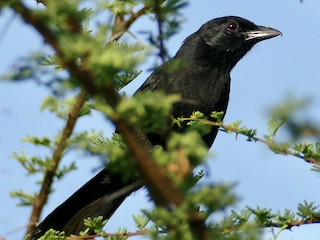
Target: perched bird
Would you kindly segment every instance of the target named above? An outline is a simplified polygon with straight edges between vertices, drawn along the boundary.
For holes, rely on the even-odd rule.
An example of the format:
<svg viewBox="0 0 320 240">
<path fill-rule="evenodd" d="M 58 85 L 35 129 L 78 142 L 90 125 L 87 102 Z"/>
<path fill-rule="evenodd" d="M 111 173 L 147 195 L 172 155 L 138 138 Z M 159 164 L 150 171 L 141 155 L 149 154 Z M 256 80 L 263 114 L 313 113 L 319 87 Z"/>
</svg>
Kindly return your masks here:
<svg viewBox="0 0 320 240">
<path fill-rule="evenodd" d="M 179 117 L 183 116 L 188 117 L 195 111 L 200 111 L 210 118 L 210 114 L 214 111 L 226 112 L 229 99 L 230 83 L 230 72 L 240 59 L 258 42 L 281 35 L 278 30 L 266 27 L 258 26 L 252 22 L 236 16 L 228 16 L 211 20 L 206 23 L 197 31 L 188 37 L 173 58 L 162 65 L 152 73 L 138 91 L 153 90 L 162 90 L 168 94 L 179 94 L 182 98 L 173 106 L 172 117 Z M 143 186 L 140 182 L 134 178 L 124 181 L 119 174 L 111 171 L 106 167 L 45 218 L 33 231 L 30 239 L 37 239 L 51 228 L 66 232 L 66 235 L 76 234 L 85 229 L 83 218 L 102 216 L 107 219 L 111 217 L 114 212 L 129 194 Z M 158 133 L 160 134 L 149 134 L 148 138 L 152 144 L 164 145 L 169 134 Z M 211 131 L 202 137 L 209 148 L 215 139 L 218 129 L 212 126 Z M 168 70 L 173 65 L 175 60 L 181 67 Z M 117 194 L 120 190 L 124 194 Z M 130 184 L 131 188 L 126 189 Z"/>
</svg>

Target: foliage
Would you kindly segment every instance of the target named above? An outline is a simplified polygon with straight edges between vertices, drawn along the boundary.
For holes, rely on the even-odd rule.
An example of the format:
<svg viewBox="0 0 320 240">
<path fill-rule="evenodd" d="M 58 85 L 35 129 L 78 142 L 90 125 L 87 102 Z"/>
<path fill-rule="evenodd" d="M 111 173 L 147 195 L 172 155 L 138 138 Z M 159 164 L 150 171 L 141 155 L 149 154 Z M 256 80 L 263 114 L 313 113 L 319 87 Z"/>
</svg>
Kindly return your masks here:
<svg viewBox="0 0 320 240">
<path fill-rule="evenodd" d="M 141 210 L 141 214 L 132 218 L 137 228 L 137 232 L 128 232 L 120 226 L 117 233 L 107 233 L 102 229 L 106 221 L 100 217 L 92 219 L 88 218 L 83 221 L 88 229 L 79 234 L 88 238 L 102 236 L 108 239 L 124 239 L 137 235 L 146 235 L 153 239 L 190 239 L 199 238 L 197 230 L 207 231 L 213 239 L 259 239 L 263 227 L 276 228 L 280 231 L 274 234 L 275 238 L 282 230 L 305 224 L 320 222 L 319 208 L 312 201 L 299 204 L 297 212 L 286 210 L 282 213 L 259 207 L 255 208 L 247 207 L 238 213 L 233 211 L 222 219 L 215 219 L 216 216 L 231 209 L 237 201 L 232 185 L 223 183 L 205 185 L 200 181 L 205 171 L 193 172 L 205 161 L 208 149 L 201 139 L 201 135 L 207 132 L 213 126 L 229 134 L 243 135 L 251 142 L 265 143 L 274 153 L 295 156 L 313 164 L 315 171 L 320 171 L 320 143 L 300 143 L 295 141 L 304 137 L 319 137 L 320 129 L 311 121 L 298 122 L 293 116 L 301 107 L 305 107 L 308 101 L 287 101 L 272 112 L 272 117 L 268 125 L 268 133 L 259 139 L 257 130 L 246 127 L 240 120 L 225 125 L 222 112 L 212 112 L 213 121 L 206 119 L 201 112 L 194 112 L 190 117 L 170 119 L 170 110 L 179 97 L 174 95 L 168 96 L 160 92 L 145 92 L 137 94 L 130 98 L 116 94 L 114 90 L 120 90 L 140 74 L 139 65 L 145 61 L 152 50 L 157 52 L 162 61 L 168 58 L 165 47 L 165 41 L 178 31 L 183 19 L 179 11 L 187 2 L 179 0 L 158 1 L 154 0 L 124 1 L 92 1 L 92 7 L 88 8 L 81 7 L 82 1 L 63 0 L 57 1 L 36 1 L 47 5 L 44 10 L 32 10 L 25 7 L 22 1 L 12 0 L 0 4 L 0 8 L 11 8 L 40 33 L 44 40 L 52 49 L 29 55 L 20 60 L 15 68 L 4 77 L 8 81 L 33 81 L 51 90 L 52 95 L 44 99 L 41 109 L 51 111 L 65 126 L 54 136 L 37 136 L 27 135 L 22 141 L 45 150 L 47 154 L 26 156 L 24 152 L 13 152 L 12 157 L 18 160 L 28 175 L 43 174 L 43 180 L 37 182 L 43 191 L 29 194 L 22 190 L 12 191 L 11 196 L 20 199 L 18 204 L 42 208 L 53 189 L 52 183 L 77 168 L 75 160 L 67 165 L 61 163 L 67 153 L 75 150 L 98 157 L 124 175 L 136 167 L 137 161 L 130 151 L 130 147 L 119 133 L 115 133 L 111 139 L 94 130 L 74 131 L 75 124 L 94 111 L 98 111 L 103 114 L 116 125 L 123 119 L 130 128 L 138 128 L 147 133 L 163 132 L 173 124 L 179 126 L 186 123 L 188 130 L 184 133 L 174 133 L 164 147 L 156 146 L 150 150 L 153 162 L 166 172 L 173 188 L 182 192 L 183 198 L 181 203 L 167 207 L 156 205 L 153 209 Z M 148 26 L 142 31 L 147 35 L 148 44 L 129 40 L 120 41 L 121 36 L 129 31 L 131 24 L 143 15 L 148 15 L 158 31 Z M 64 233 L 50 230 L 40 239 L 65 239 Z M 278 132 L 284 128 L 288 129 L 292 141 L 277 141 Z M 103 22 L 100 15 L 106 12 L 115 22 Z M 90 229 L 94 229 L 95 236 L 86 236 Z M 45 186 L 41 184 L 46 180 L 51 184 Z M 41 207 L 35 204 L 37 200 L 42 203 Z M 157 201 L 150 190 L 152 200 Z"/>
<path fill-rule="evenodd" d="M 53 229 L 51 229 L 47 231 L 46 234 L 39 238 L 39 240 L 63 240 L 65 239 L 65 235 L 64 232 L 60 232 Z"/>
</svg>

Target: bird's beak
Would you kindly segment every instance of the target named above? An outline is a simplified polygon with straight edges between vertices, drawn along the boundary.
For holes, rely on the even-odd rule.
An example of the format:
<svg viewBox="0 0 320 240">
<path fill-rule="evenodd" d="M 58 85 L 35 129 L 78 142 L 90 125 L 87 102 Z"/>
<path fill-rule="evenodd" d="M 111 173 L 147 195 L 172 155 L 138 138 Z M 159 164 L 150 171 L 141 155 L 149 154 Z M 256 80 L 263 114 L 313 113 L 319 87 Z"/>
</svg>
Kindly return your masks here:
<svg viewBox="0 0 320 240">
<path fill-rule="evenodd" d="M 259 26 L 254 30 L 245 32 L 245 37 L 246 35 L 245 41 L 252 41 L 250 40 L 256 41 L 260 41 L 272 38 L 280 35 L 281 37 L 282 35 L 283 34 L 279 31 L 275 29 L 267 27 Z"/>
</svg>

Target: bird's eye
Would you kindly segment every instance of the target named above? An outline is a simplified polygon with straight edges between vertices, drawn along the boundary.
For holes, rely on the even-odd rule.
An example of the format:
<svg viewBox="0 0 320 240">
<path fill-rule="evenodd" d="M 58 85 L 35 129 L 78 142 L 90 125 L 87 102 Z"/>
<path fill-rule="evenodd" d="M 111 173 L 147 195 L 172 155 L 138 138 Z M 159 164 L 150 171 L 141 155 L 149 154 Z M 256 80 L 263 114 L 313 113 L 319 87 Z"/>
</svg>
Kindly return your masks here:
<svg viewBox="0 0 320 240">
<path fill-rule="evenodd" d="M 226 29 L 230 31 L 234 31 L 238 30 L 239 26 L 237 22 L 232 20 L 230 22 L 229 20 L 226 24 Z"/>
</svg>

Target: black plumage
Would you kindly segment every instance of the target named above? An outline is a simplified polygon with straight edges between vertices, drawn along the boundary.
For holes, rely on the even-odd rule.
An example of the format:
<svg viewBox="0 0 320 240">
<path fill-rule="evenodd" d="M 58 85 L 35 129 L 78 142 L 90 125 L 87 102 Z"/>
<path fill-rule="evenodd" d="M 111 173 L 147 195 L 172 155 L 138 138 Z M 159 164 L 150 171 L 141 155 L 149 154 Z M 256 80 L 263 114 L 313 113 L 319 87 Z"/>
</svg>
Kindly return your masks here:
<svg viewBox="0 0 320 240">
<path fill-rule="evenodd" d="M 281 34 L 278 30 L 270 28 L 258 26 L 251 22 L 239 17 L 230 16 L 214 19 L 204 24 L 199 30 L 188 37 L 173 58 L 154 71 L 138 91 L 155 90 L 162 90 L 168 94 L 177 94 L 181 95 L 181 100 L 173 105 L 172 117 L 190 116 L 194 111 L 200 111 L 210 118 L 210 114 L 214 111 L 221 111 L 226 112 L 229 98 L 230 86 L 230 72 L 237 63 L 257 42 L 277 36 Z M 85 229 L 83 219 L 89 217 L 104 216 L 104 218 L 110 218 L 114 212 L 128 195 L 142 186 L 135 178 L 128 180 L 123 180 L 119 174 L 111 171 L 107 167 L 99 173 L 44 219 L 32 233 L 31 239 L 36 239 L 42 235 L 50 228 L 66 232 L 67 235 L 76 234 Z M 165 133 L 149 134 L 148 138 L 152 144 L 164 145 L 170 131 Z M 209 133 L 202 137 L 209 148 L 212 144 L 217 134 L 217 128 L 213 127 Z M 114 195 L 122 189 L 124 193 L 119 196 Z M 127 185 L 131 187 L 126 190 Z"/>
</svg>

